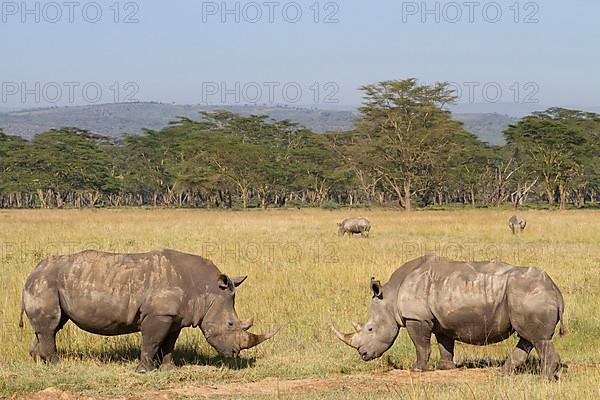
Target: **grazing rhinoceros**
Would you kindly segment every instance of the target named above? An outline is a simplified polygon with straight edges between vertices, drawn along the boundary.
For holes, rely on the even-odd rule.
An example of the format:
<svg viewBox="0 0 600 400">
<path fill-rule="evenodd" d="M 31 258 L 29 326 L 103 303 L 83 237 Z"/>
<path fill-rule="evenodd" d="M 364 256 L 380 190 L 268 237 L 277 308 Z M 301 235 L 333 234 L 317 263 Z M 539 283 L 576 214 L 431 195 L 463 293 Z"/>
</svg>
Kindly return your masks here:
<svg viewBox="0 0 600 400">
<path fill-rule="evenodd" d="M 525 230 L 527 223 L 527 221 L 522 217 L 517 215 L 513 215 L 508 221 L 508 225 L 510 228 L 513 234 L 517 234 L 517 231 L 521 233 Z"/>
<path fill-rule="evenodd" d="M 344 234 L 348 233 L 348 236 L 352 236 L 354 234 L 359 234 L 363 237 L 368 237 L 371 225 L 368 219 L 361 217 L 356 218 L 349 218 L 337 223 L 338 229 L 338 236 L 344 236 Z"/>
<path fill-rule="evenodd" d="M 172 250 L 162 250 L 138 254 L 116 254 L 93 251 L 87 251 L 71 255 L 49 257 L 41 261 L 27 278 L 23 289 L 21 318 L 19 324 L 23 326 L 22 316 L 25 311 L 36 335 L 29 351 L 32 357 L 57 363 L 55 336 L 69 319 L 83 330 L 100 335 L 116 335 L 142 332 L 141 361 L 136 371 L 145 372 L 155 368 L 155 360 L 162 364 L 161 368 L 173 368 L 172 352 L 182 327 L 200 327 L 208 342 L 224 356 L 237 356 L 241 350 L 253 347 L 275 335 L 277 331 L 264 335 L 256 335 L 248 332 L 253 320 L 240 321 L 234 308 L 235 290 L 247 277 L 231 278 L 225 275 L 210 261 L 201 257 Z"/>
<path fill-rule="evenodd" d="M 353 322 L 356 332 L 349 334 L 340 333 L 332 324 L 331 329 L 340 340 L 357 350 L 364 361 L 379 357 L 393 345 L 401 327 L 407 327 L 408 334 L 416 348 L 417 359 L 415 370 L 426 371 L 430 353 L 430 339 L 432 332 L 436 337 L 441 357 L 439 369 L 448 369 L 456 367 L 453 360 L 455 341 L 478 345 L 485 345 L 503 341 L 516 332 L 520 339 L 514 351 L 502 368 L 507 373 L 512 373 L 514 369 L 525 361 L 533 346 L 541 357 L 544 376 L 552 380 L 559 364 L 559 357 L 551 340 L 554 334 L 556 325 L 560 322 L 560 334 L 563 334 L 562 316 L 564 307 L 562 294 L 556 285 L 546 273 L 534 267 L 516 267 L 498 261 L 480 262 L 454 262 L 435 256 L 424 256 L 408 262 L 395 271 L 387 284 L 383 286 L 372 277 L 371 284 L 373 293 L 371 311 L 367 323 L 363 326 Z"/>
</svg>

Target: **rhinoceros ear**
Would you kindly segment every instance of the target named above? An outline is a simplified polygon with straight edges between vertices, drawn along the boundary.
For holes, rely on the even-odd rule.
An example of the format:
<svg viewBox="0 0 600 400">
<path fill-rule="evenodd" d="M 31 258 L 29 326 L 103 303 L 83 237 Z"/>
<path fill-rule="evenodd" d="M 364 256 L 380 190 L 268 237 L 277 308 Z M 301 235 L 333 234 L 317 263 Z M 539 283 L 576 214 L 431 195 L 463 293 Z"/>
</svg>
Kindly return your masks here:
<svg viewBox="0 0 600 400">
<path fill-rule="evenodd" d="M 240 276 L 232 279 L 233 283 L 235 287 L 239 287 L 247 278 L 247 276 Z"/>
<path fill-rule="evenodd" d="M 221 274 L 218 279 L 218 287 L 224 290 L 228 290 L 233 291 L 235 287 L 233 282 L 232 281 L 227 275 L 223 274 Z"/>
<path fill-rule="evenodd" d="M 374 276 L 371 279 L 371 288 L 373 292 L 373 297 L 377 297 L 377 298 L 381 299 L 383 298 L 383 294 L 381 284 L 379 280 L 375 280 Z"/>
</svg>

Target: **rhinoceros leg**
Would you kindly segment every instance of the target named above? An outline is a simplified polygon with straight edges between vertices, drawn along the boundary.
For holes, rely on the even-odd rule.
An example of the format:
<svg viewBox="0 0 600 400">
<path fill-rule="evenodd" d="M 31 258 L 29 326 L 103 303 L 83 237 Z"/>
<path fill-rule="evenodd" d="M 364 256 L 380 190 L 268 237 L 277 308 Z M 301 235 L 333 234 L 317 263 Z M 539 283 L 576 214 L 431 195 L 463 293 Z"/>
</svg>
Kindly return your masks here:
<svg viewBox="0 0 600 400">
<path fill-rule="evenodd" d="M 546 379 L 551 380 L 556 380 L 557 378 L 555 374 L 558 368 L 560 360 L 557 352 L 553 344 L 550 340 L 539 340 L 534 343 L 537 352 L 541 360 L 542 373 Z"/>
<path fill-rule="evenodd" d="M 440 354 L 440 361 L 437 369 L 445 370 L 455 368 L 456 366 L 453 360 L 454 358 L 454 347 L 455 341 L 441 334 L 437 333 L 435 335 L 438 343 L 438 347 Z"/>
<path fill-rule="evenodd" d="M 31 345 L 29 351 L 30 356 L 35 360 L 37 361 L 39 358 L 39 341 L 37 335 L 34 335 L 34 337 Z"/>
<path fill-rule="evenodd" d="M 58 364 L 58 357 L 56 353 L 56 348 L 55 333 L 48 333 L 46 334 L 39 334 L 37 335 L 39 343 L 38 344 L 38 353 L 40 358 L 45 361 L 49 361 L 53 364 Z"/>
<path fill-rule="evenodd" d="M 430 324 L 426 322 L 413 320 L 406 320 L 406 327 L 411 340 L 415 346 L 417 359 L 414 370 L 420 372 L 429 370 L 427 366 L 431 352 L 430 341 L 432 330 Z"/>
<path fill-rule="evenodd" d="M 524 363 L 533 347 L 533 345 L 527 339 L 520 338 L 519 342 L 509 358 L 507 359 L 502 368 L 502 372 L 506 374 L 512 374 L 516 368 Z"/>
<path fill-rule="evenodd" d="M 177 340 L 181 330 L 176 330 L 178 331 L 171 332 L 163 342 L 160 347 L 159 354 L 161 364 L 160 369 L 163 370 L 170 370 L 175 368 L 172 354 Z"/>
<path fill-rule="evenodd" d="M 161 345 L 168 336 L 172 325 L 172 317 L 168 316 L 148 316 L 143 321 L 141 325 L 142 341 L 140 363 L 137 368 L 136 372 L 142 373 L 154 370 L 156 367 L 153 361 Z"/>
<path fill-rule="evenodd" d="M 27 314 L 35 334 L 29 353 L 35 361 L 40 360 L 49 361 L 53 364 L 58 363 L 58 357 L 56 353 L 56 343 L 55 338 L 57 333 L 69 319 L 62 311 L 59 304 L 58 297 L 53 293 L 42 293 L 41 300 L 29 300 L 26 306 L 30 307 L 30 312 Z"/>
</svg>

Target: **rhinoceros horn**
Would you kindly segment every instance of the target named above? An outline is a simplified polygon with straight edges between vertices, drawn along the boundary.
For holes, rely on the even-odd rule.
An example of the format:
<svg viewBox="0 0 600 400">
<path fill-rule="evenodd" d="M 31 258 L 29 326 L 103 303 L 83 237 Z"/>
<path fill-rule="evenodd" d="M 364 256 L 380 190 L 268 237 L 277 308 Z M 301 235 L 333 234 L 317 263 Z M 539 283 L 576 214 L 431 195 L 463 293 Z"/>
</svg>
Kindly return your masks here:
<svg viewBox="0 0 600 400">
<path fill-rule="evenodd" d="M 333 324 L 330 324 L 330 328 L 335 335 L 343 342 L 349 346 L 353 348 L 358 348 L 351 342 L 354 337 L 358 332 L 350 334 L 344 334 L 337 330 Z"/>
<path fill-rule="evenodd" d="M 282 327 L 278 327 L 270 333 L 265 334 L 261 334 L 257 335 L 250 332 L 245 332 L 242 338 L 241 349 L 249 349 L 256 346 L 265 341 L 273 337 L 280 331 Z"/>
</svg>

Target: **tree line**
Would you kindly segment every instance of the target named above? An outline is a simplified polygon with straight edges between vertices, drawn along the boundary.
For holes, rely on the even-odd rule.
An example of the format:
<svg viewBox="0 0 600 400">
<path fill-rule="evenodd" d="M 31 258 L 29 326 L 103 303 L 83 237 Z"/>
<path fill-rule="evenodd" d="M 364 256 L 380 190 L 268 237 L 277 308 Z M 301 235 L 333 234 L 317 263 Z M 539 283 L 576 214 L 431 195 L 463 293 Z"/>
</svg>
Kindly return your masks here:
<svg viewBox="0 0 600 400">
<path fill-rule="evenodd" d="M 127 135 L 115 140 L 73 126 L 37 134 L 31 141 L 0 132 L 0 208 L 122 207 L 129 206 L 202 207 L 213 208 L 281 207 L 391 206 L 405 209 L 461 203 L 470 207 L 535 204 L 545 204 L 558 207 L 595 205 L 599 200 L 600 172 L 597 160 L 600 153 L 600 115 L 576 110 L 553 108 L 525 117 L 505 131 L 506 145 L 492 146 L 480 141 L 454 120 L 446 107 L 457 100 L 447 83 L 424 85 L 412 79 L 385 81 L 362 87 L 364 99 L 354 130 L 318 134 L 290 121 L 274 121 L 265 116 L 243 116 L 226 111 L 202 112 L 198 119 L 179 118 L 161 131 L 145 130 L 142 135 Z"/>
</svg>

